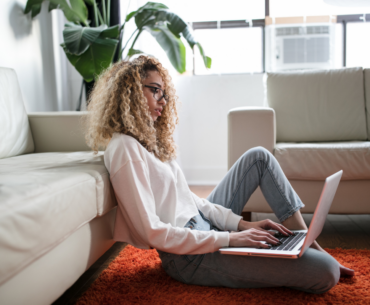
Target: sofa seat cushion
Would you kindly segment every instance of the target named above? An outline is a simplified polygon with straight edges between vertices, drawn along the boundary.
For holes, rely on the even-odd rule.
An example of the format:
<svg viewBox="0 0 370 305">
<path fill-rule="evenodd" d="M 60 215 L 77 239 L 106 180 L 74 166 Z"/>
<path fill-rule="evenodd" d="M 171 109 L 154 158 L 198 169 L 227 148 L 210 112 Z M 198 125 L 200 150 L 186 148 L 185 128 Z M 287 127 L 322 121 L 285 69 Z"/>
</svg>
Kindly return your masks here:
<svg viewBox="0 0 370 305">
<path fill-rule="evenodd" d="M 288 179 L 295 180 L 325 180 L 325 178 L 340 170 L 343 170 L 342 180 L 353 180 L 370 179 L 370 141 L 351 141 L 349 142 L 304 143 L 277 143 L 274 153 Z"/>
<path fill-rule="evenodd" d="M 94 156 L 92 152 L 77 152 L 73 153 L 44 153 L 23 155 L 0 160 L 0 255 L 2 262 L 0 266 L 0 284 L 24 268 L 33 261 L 47 252 L 64 240 L 80 227 L 94 218 L 111 210 L 116 204 L 111 186 L 108 173 L 104 165 L 103 153 Z"/>
</svg>

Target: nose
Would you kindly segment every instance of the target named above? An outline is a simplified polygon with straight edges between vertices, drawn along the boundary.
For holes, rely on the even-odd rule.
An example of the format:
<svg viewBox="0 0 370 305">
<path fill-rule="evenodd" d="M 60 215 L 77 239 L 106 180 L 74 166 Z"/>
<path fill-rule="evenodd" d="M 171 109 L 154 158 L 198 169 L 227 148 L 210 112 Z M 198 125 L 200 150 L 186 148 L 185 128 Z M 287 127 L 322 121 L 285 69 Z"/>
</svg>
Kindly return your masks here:
<svg viewBox="0 0 370 305">
<path fill-rule="evenodd" d="M 164 107 L 167 103 L 167 102 L 164 97 L 163 95 L 161 99 L 160 100 L 159 102 L 158 100 L 158 103 L 163 104 Z"/>
</svg>

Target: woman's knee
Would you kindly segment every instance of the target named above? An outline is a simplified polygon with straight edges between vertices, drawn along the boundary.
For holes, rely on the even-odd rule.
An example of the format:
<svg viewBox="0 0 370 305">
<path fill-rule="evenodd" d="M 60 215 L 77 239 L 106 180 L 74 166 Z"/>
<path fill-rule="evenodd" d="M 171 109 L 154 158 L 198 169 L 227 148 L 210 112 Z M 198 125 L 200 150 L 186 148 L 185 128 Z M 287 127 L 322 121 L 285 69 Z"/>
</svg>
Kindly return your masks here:
<svg viewBox="0 0 370 305">
<path fill-rule="evenodd" d="M 328 291 L 334 287 L 338 282 L 340 277 L 340 270 L 338 262 L 331 256 L 328 254 L 324 255 L 326 256 L 322 261 L 322 263 L 320 267 L 320 272 L 317 276 L 318 283 L 316 284 L 313 292 L 318 294 L 327 292 Z"/>
<path fill-rule="evenodd" d="M 265 148 L 261 146 L 257 146 L 248 150 L 244 153 L 243 157 L 246 158 L 252 157 L 253 158 L 265 160 L 269 158 L 272 154 Z"/>
</svg>

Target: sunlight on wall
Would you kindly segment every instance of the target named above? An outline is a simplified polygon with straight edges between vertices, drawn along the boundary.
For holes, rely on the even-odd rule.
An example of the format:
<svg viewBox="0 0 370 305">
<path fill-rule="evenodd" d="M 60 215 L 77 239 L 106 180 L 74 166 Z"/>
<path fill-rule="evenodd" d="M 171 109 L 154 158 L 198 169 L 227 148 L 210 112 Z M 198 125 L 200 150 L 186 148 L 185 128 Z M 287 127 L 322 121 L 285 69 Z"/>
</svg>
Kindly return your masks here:
<svg viewBox="0 0 370 305">
<path fill-rule="evenodd" d="M 188 22 L 201 21 L 234 20 L 253 19 L 263 19 L 265 16 L 265 0 L 230 0 L 226 1 L 222 0 L 189 0 L 185 1 L 173 0 L 160 0 L 158 1 L 168 6 L 170 10 L 181 16 L 181 17 Z"/>
<path fill-rule="evenodd" d="M 347 60 L 346 65 L 349 67 L 362 67 L 366 68 L 370 67 L 370 56 L 369 58 L 370 50 L 370 39 L 369 35 L 370 31 L 370 23 L 348 23 L 347 26 Z"/>
<path fill-rule="evenodd" d="M 321 0 L 270 0 L 270 17 L 275 17 L 306 16 L 334 15 L 361 14 L 370 13 L 370 4 L 366 7 L 346 7 L 332 6 L 325 3 Z"/>
</svg>

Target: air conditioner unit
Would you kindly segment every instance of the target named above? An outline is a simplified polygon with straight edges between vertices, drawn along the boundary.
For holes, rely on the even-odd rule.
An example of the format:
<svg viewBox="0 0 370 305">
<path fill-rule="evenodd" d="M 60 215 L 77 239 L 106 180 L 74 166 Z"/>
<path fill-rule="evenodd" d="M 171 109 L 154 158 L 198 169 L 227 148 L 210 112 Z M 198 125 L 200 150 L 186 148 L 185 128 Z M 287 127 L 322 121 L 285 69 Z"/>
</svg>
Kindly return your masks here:
<svg viewBox="0 0 370 305">
<path fill-rule="evenodd" d="M 266 26 L 266 71 L 271 72 L 300 69 L 328 69 L 335 68 L 335 52 L 334 48 L 335 44 L 335 24 L 331 23 L 323 24 L 296 24 L 272 25 Z"/>
</svg>

